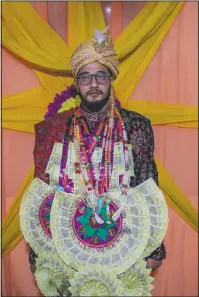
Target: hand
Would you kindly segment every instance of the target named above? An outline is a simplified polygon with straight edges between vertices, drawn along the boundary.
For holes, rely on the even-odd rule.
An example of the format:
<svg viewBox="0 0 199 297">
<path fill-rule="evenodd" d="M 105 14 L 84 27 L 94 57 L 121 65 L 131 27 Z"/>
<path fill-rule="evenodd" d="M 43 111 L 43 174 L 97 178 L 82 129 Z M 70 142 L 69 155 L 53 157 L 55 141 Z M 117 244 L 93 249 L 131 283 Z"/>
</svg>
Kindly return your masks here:
<svg viewBox="0 0 199 297">
<path fill-rule="evenodd" d="M 149 258 L 147 261 L 147 268 L 152 269 L 156 269 L 160 267 L 162 263 L 162 260 L 158 260 L 152 259 Z"/>
</svg>

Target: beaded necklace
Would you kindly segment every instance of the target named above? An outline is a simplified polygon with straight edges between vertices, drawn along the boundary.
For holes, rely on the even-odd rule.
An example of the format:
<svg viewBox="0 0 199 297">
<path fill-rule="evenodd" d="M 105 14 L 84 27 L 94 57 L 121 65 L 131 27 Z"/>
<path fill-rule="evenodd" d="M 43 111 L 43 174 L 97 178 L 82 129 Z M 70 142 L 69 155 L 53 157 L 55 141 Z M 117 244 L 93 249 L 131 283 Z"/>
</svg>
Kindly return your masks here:
<svg viewBox="0 0 199 297">
<path fill-rule="evenodd" d="M 100 123 L 95 135 L 94 135 L 89 144 L 88 153 L 85 144 L 83 140 L 83 134 L 82 127 L 89 136 L 89 132 L 87 126 L 87 125 L 84 119 L 81 120 L 82 126 L 80 125 L 79 118 L 82 114 L 81 110 L 82 109 L 78 108 L 74 121 L 74 141 L 77 159 L 78 163 L 76 164 L 77 168 L 80 168 L 84 181 L 86 187 L 88 191 L 95 191 L 95 195 L 101 194 L 104 182 L 105 174 L 102 179 L 102 162 L 101 162 L 99 171 L 100 171 L 99 181 L 96 180 L 93 166 L 91 157 L 95 148 L 98 144 L 102 136 L 102 157 L 104 152 L 106 143 L 106 139 L 108 134 L 108 121 L 102 122 Z M 106 161 L 106 164 L 110 158 L 110 152 Z M 102 184 L 101 185 L 101 192 L 99 189 L 98 183 Z M 103 131 L 103 136 L 102 134 Z M 106 153 L 105 156 L 106 158 Z"/>
<path fill-rule="evenodd" d="M 78 161 L 75 165 L 76 169 L 76 172 L 81 173 L 84 181 L 85 187 L 85 192 L 84 194 L 90 197 L 90 203 L 92 207 L 96 207 L 96 199 L 107 195 L 109 190 L 111 186 L 111 175 L 113 166 L 113 162 L 111 157 L 113 150 L 114 146 L 113 131 L 117 128 L 122 140 L 123 146 L 125 169 L 126 171 L 123 177 L 122 186 L 123 184 L 122 194 L 126 194 L 128 183 L 128 157 L 127 136 L 124 125 L 123 121 L 119 112 L 115 107 L 113 103 L 111 106 L 109 118 L 104 124 L 100 122 L 100 124 L 95 135 L 91 141 L 88 151 L 86 149 L 85 144 L 83 141 L 83 129 L 88 135 L 89 133 L 88 128 L 86 123 L 83 119 L 81 122 L 82 126 L 80 124 L 79 118 L 82 114 L 80 108 L 78 108 L 74 120 L 73 126 L 74 142 L 76 154 L 76 157 Z M 91 158 L 92 154 L 98 143 L 102 133 L 103 130 L 102 149 L 102 155 L 104 154 L 105 157 L 104 168 L 102 164 L 102 158 L 101 160 L 99 172 L 99 179 L 96 178 Z M 118 118 L 117 124 L 115 124 L 114 115 Z"/>
</svg>

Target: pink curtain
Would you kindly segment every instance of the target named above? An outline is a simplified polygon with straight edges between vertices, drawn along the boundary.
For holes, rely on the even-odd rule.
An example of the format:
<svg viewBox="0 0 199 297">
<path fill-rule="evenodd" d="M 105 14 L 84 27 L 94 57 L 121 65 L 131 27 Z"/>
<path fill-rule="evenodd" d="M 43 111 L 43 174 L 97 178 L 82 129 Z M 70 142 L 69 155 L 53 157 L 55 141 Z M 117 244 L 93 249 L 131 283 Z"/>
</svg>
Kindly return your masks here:
<svg viewBox="0 0 199 297">
<path fill-rule="evenodd" d="M 186 2 L 170 31 L 132 94 L 131 99 L 147 100 L 171 103 L 184 104 L 196 106 L 198 94 L 197 83 L 198 62 L 197 58 L 198 46 L 198 4 L 193 2 Z M 197 233 L 188 226 L 173 210 L 169 208 L 169 226 L 165 241 L 167 252 L 167 258 L 156 272 L 155 288 L 152 292 L 152 296 L 198 296 L 198 252 Z M 198 195 L 197 182 L 197 139 L 198 131 L 191 129 L 186 129 L 169 126 L 155 126 L 154 130 L 155 136 L 155 152 L 171 175 L 186 194 L 196 208 Z M 34 145 L 34 135 L 26 133 L 3 129 L 2 138 L 3 145 L 2 150 L 3 169 L 2 173 L 3 193 L 2 197 L 3 217 L 7 211 L 16 193 L 27 173 L 33 161 L 32 153 Z M 41 296 L 29 269 L 27 245 L 23 239 L 3 260 L 3 296 Z M 33 70 L 24 65 L 3 48 L 2 53 L 2 83 L 3 97 L 41 86 Z M 110 25 L 109 32 L 115 39 L 144 6 L 147 2 L 101 2 L 104 13 L 106 24 Z M 67 2 L 29 2 L 38 12 L 55 30 L 63 39 L 67 42 Z"/>
</svg>

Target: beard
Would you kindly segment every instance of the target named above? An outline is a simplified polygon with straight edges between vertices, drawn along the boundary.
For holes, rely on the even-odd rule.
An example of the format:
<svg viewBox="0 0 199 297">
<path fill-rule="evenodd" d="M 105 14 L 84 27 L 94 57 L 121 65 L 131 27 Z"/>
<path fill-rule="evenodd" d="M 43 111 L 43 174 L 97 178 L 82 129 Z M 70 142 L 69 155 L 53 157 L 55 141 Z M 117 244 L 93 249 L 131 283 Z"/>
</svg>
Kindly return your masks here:
<svg viewBox="0 0 199 297">
<path fill-rule="evenodd" d="M 90 101 L 87 99 L 87 95 L 89 95 L 89 91 L 85 96 L 79 91 L 79 93 L 80 97 L 83 104 L 89 111 L 93 112 L 97 112 L 101 110 L 107 103 L 109 100 L 109 99 L 111 92 L 111 87 L 110 87 L 105 95 L 102 99 L 98 100 Z M 101 93 L 102 95 L 102 92 Z"/>
</svg>

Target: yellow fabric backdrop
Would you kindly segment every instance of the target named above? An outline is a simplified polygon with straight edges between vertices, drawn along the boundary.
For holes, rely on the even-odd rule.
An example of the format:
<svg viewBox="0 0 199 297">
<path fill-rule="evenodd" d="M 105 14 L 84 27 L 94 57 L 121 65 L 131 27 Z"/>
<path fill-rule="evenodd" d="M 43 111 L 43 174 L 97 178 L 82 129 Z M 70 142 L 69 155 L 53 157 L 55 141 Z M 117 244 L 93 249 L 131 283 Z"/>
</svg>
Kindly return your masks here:
<svg viewBox="0 0 199 297">
<path fill-rule="evenodd" d="M 167 33 L 183 5 L 183 2 L 149 2 L 143 9 L 140 14 L 139 13 L 124 30 L 115 42 L 115 47 L 121 61 L 120 68 L 120 72 L 119 76 L 115 82 L 116 96 L 124 102 L 128 100 L 132 92 L 136 86 L 139 80 L 146 69 Z"/>
<path fill-rule="evenodd" d="M 46 69 L 54 71 L 70 72 L 69 61 L 72 53 L 71 49 L 41 17 L 32 7 L 28 2 L 4 2 L 2 4 L 2 44 L 14 54 L 28 62 L 33 68 L 37 67 L 40 69 Z"/>
<path fill-rule="evenodd" d="M 33 133 L 33 127 L 35 123 L 41 121 L 47 109 L 47 105 L 52 101 L 55 93 L 64 90 L 66 86 L 72 83 L 71 71 L 69 66 L 69 62 L 72 51 L 78 43 L 91 37 L 95 28 L 104 29 L 105 25 L 101 8 L 100 2 L 68 2 L 68 24 L 69 46 L 64 42 L 55 32 L 34 10 L 27 2 L 2 2 L 2 20 L 3 28 L 2 33 L 3 45 L 14 54 L 19 57 L 34 68 L 43 87 L 19 94 L 3 98 L 3 127 Z M 127 27 L 118 38 L 114 44 L 120 60 L 120 74 L 114 85 L 116 93 L 120 100 L 123 107 L 137 111 L 149 117 L 153 124 L 169 124 L 197 128 L 197 109 L 193 107 L 153 103 L 131 100 L 127 100 L 147 67 L 183 5 L 183 2 L 150 2 Z M 160 178 L 160 186 L 165 193 L 168 204 L 197 231 L 197 214 L 190 202 L 171 178 L 163 166 L 158 161 L 158 166 Z M 22 237 L 19 225 L 19 207 L 23 193 L 33 177 L 33 168 L 15 199 L 3 224 L 3 255 L 10 251 Z M 95 18 L 96 12 L 100 18 Z M 78 18 L 74 17 L 74 10 Z"/>
<path fill-rule="evenodd" d="M 34 133 L 34 125 L 39 122 L 42 121 L 47 110 L 47 106 L 49 103 L 49 98 L 54 98 L 55 94 L 52 88 L 47 89 L 46 85 L 54 82 L 53 77 L 51 82 L 51 77 L 47 80 L 48 76 L 44 74 L 38 73 L 38 76 L 41 80 L 44 86 L 39 88 L 3 98 L 3 120 L 2 124 L 4 128 L 32 133 Z M 144 101 L 145 100 L 137 100 L 133 99 L 121 103 L 123 108 L 136 111 L 144 115 L 150 119 L 153 125 L 163 125 L 167 124 L 174 125 L 179 127 L 196 128 L 198 127 L 198 111 L 197 107 L 174 104 Z M 63 90 L 61 82 L 57 89 Z"/>
<path fill-rule="evenodd" d="M 69 61 L 72 50 L 78 43 L 91 37 L 96 26 L 101 29 L 105 28 L 105 24 L 100 4 L 99 2 L 68 2 L 68 24 L 69 46 L 60 38 L 52 28 L 45 23 L 45 22 L 28 3 L 24 2 L 18 3 L 9 3 L 3 2 L 3 45 L 13 53 L 30 63 L 33 67 L 38 66 L 49 71 L 55 68 L 54 73 L 49 74 L 39 71 L 35 71 L 43 88 L 3 98 L 3 109 L 2 113 L 3 119 L 3 128 L 17 130 L 34 133 L 34 124 L 42 120 L 47 108 L 48 103 L 51 102 L 56 92 L 60 92 L 74 80 L 70 77 L 58 76 L 65 66 L 65 76 L 70 69 L 66 64 L 69 65 Z M 185 106 L 168 106 L 164 104 L 156 103 L 156 112 L 154 115 L 154 104 L 146 103 L 142 101 L 132 101 L 126 100 L 132 92 L 173 22 L 182 7 L 183 3 L 157 2 L 152 2 L 147 4 L 142 11 L 124 30 L 115 42 L 115 47 L 121 61 L 119 76 L 115 83 L 115 91 L 124 108 L 137 111 L 149 117 L 153 124 L 170 124 L 180 126 L 197 128 L 197 108 Z M 35 105 L 35 99 L 37 95 L 37 101 L 39 105 Z M 60 59 L 62 59 L 62 66 L 59 66 Z M 98 21 L 94 16 L 98 13 Z M 51 38 L 44 38 L 49 35 Z M 41 60 L 36 61 L 40 56 Z M 77 17 L 74 18 L 74 12 Z M 56 69 L 53 63 L 56 63 Z M 16 100 L 18 105 L 16 109 Z M 35 28 L 32 24 L 36 24 Z M 54 57 L 55 61 L 51 59 Z"/>
<path fill-rule="evenodd" d="M 3 256 L 7 254 L 10 250 L 12 250 L 23 237 L 23 235 L 20 230 L 19 225 L 20 227 L 19 216 L 19 211 L 21 200 L 25 191 L 28 186 L 32 181 L 34 177 L 34 166 L 32 166 L 18 193 L 16 194 L 17 199 L 14 199 L 14 200 L 7 214 L 2 227 L 2 252 Z"/>
</svg>

